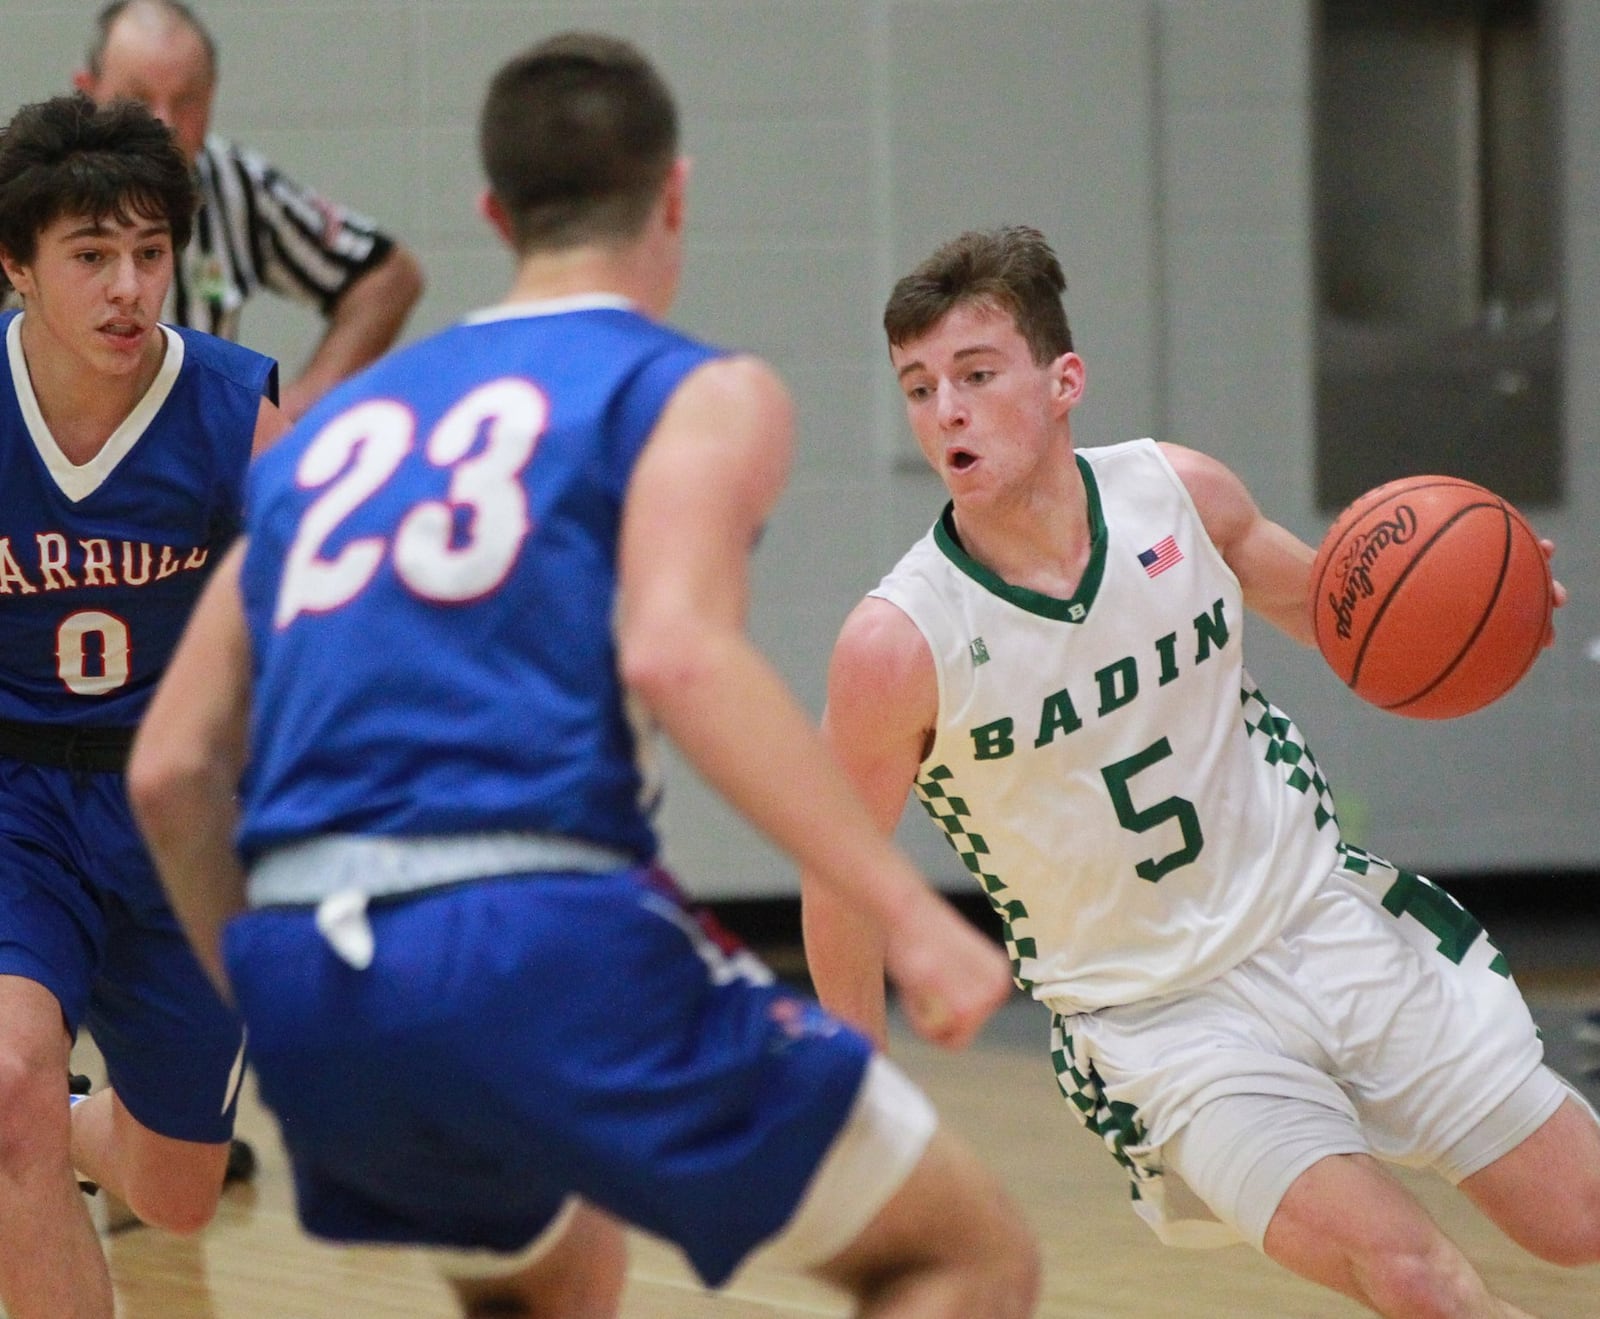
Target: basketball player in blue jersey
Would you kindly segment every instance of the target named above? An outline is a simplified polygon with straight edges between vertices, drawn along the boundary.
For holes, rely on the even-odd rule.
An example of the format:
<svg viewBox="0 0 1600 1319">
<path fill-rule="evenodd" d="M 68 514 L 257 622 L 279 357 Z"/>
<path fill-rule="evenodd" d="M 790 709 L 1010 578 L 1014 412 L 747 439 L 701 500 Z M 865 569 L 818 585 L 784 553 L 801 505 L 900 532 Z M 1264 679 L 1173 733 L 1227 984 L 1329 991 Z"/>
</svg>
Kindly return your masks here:
<svg viewBox="0 0 1600 1319">
<path fill-rule="evenodd" d="M 1041 234 L 1023 226 L 957 237 L 894 286 L 883 321 L 913 436 L 950 494 L 944 514 L 846 620 L 833 654 L 824 732 L 887 834 L 914 790 L 1003 915 L 1018 984 L 1052 1011 L 1052 1059 L 1064 1097 L 1130 1175 L 1136 1212 L 1172 1244 L 1250 1243 L 1284 1266 L 1388 1316 L 1515 1317 L 1380 1160 L 1430 1167 L 1456 1185 L 1514 1240 L 1545 1259 L 1575 1265 L 1600 1259 L 1600 1129 L 1587 1105 L 1544 1065 L 1537 1032 L 1503 959 L 1478 924 L 1437 887 L 1342 842 L 1326 784 L 1294 724 L 1265 700 L 1242 666 L 1244 607 L 1308 644 L 1311 548 L 1262 514 L 1237 476 L 1206 455 L 1145 439 L 1076 451 L 1070 421 L 1086 382 L 1063 309 L 1064 274 Z M 803 879 L 807 957 L 824 1003 L 881 1039 L 884 1019 L 882 942 L 809 876 Z"/>
<path fill-rule="evenodd" d="M 1006 992 L 1005 958 L 951 910 L 872 826 L 797 703 L 744 635 L 748 555 L 783 483 L 791 444 L 790 402 L 768 366 L 691 340 L 664 325 L 681 269 L 686 180 L 670 92 L 634 48 L 608 37 L 570 33 L 514 59 L 494 78 L 480 119 L 489 219 L 517 256 L 506 301 L 381 362 L 327 396 L 253 472 L 245 535 L 209 587 L 133 753 L 132 795 L 171 896 L 202 957 L 246 1017 L 262 1095 L 282 1121 L 304 1226 L 324 1238 L 440 1247 L 466 1314 L 595 1317 L 615 1313 L 625 1271 L 620 1219 L 679 1244 L 707 1284 L 718 1285 L 755 1252 L 848 1289 L 868 1316 L 1023 1317 L 1035 1307 L 1034 1241 L 993 1178 L 935 1118 L 924 1096 L 860 1036 L 790 991 L 688 907 L 657 860 L 651 740 L 658 724 L 734 806 L 880 924 L 915 1026 L 940 1044 L 963 1045 Z"/>
<path fill-rule="evenodd" d="M 278 433 L 274 363 L 259 354 L 156 322 L 195 204 L 188 167 L 166 129 L 145 110 L 124 102 L 99 110 L 78 95 L 24 107 L 0 134 L 0 268 L 24 307 L 0 318 L 0 625 L 6 640 L 0 652 L 0 1296 L 11 1318 L 112 1315 L 110 1278 L 73 1172 L 113 1190 L 146 1222 L 192 1232 L 211 1217 L 223 1182 L 241 1047 L 241 1029 L 203 974 L 166 904 L 127 807 L 123 773 L 132 735 L 203 584 L 238 529 L 248 459 Z M 69 1110 L 67 1082 L 70 1041 L 81 1024 L 90 1028 L 105 1058 L 110 1087 Z"/>
</svg>

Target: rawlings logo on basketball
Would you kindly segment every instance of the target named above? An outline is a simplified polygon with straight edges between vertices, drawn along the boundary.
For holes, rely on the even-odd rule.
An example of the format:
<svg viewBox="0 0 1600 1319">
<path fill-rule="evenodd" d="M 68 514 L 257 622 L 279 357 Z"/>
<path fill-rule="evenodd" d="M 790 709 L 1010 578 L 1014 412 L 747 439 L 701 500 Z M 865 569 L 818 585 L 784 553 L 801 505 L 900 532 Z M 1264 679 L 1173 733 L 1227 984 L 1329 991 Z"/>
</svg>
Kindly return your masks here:
<svg viewBox="0 0 1600 1319">
<path fill-rule="evenodd" d="M 1371 531 L 1355 537 L 1335 568 L 1337 589 L 1329 593 L 1328 602 L 1333 611 L 1337 635 L 1346 641 L 1351 637 L 1356 605 L 1374 594 L 1371 572 L 1382 553 L 1388 546 L 1404 544 L 1412 538 L 1417 528 L 1416 514 L 1408 504 L 1395 508 L 1393 519 L 1377 523 Z"/>
<path fill-rule="evenodd" d="M 1333 672 L 1364 700 L 1382 709 L 1414 718 L 1449 719 L 1480 709 L 1508 692 L 1531 667 L 1549 638 L 1556 590 L 1544 544 L 1522 516 L 1494 492 L 1467 480 L 1444 475 L 1402 477 L 1365 493 L 1334 518 L 1311 563 L 1310 620 L 1316 644 Z"/>
</svg>

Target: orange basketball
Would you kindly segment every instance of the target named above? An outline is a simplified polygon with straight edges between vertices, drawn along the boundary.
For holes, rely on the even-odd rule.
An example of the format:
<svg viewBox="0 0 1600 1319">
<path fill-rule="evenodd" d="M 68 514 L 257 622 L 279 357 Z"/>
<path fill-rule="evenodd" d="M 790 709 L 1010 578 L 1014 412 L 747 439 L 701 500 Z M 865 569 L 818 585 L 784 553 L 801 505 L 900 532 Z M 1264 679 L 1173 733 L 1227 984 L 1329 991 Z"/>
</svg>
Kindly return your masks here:
<svg viewBox="0 0 1600 1319">
<path fill-rule="evenodd" d="M 1318 551 L 1312 569 L 1311 607 L 1317 645 L 1336 674 L 1364 700 L 1397 714 L 1426 719 L 1452 718 L 1480 709 L 1507 693 L 1536 661 L 1550 624 L 1554 592 L 1549 563 L 1533 530 L 1514 508 L 1490 491 L 1468 481 L 1445 476 L 1415 476 L 1390 482 L 1361 496 L 1335 518 Z"/>
</svg>

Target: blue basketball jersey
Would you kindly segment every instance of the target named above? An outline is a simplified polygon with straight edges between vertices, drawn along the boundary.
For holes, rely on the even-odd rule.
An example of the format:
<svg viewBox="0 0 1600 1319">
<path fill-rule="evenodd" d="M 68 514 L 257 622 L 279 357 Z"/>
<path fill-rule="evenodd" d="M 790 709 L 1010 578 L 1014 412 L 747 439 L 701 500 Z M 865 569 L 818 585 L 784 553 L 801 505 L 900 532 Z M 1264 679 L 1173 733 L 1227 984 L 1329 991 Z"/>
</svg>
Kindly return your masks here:
<svg viewBox="0 0 1600 1319">
<path fill-rule="evenodd" d="M 5 363 L 0 372 L 0 629 L 0 719 L 130 728 L 138 722 L 207 576 L 240 525 L 245 477 L 261 399 L 276 396 L 276 365 L 271 358 L 200 333 L 166 328 L 166 358 L 149 390 L 95 458 L 83 465 L 70 464 L 49 432 L 34 394 L 20 344 L 21 313 L 0 314 Z"/>
<path fill-rule="evenodd" d="M 483 312 L 386 358 L 330 394 L 251 471 L 245 517 L 249 541 L 241 584 L 255 664 L 251 739 L 239 843 L 246 858 L 318 834 L 410 837 L 519 830 L 585 840 L 646 861 L 656 850 L 645 735 L 618 677 L 613 629 L 617 542 L 624 499 L 634 463 L 678 384 L 718 351 L 640 315 L 618 299 L 586 297 Z"/>
</svg>

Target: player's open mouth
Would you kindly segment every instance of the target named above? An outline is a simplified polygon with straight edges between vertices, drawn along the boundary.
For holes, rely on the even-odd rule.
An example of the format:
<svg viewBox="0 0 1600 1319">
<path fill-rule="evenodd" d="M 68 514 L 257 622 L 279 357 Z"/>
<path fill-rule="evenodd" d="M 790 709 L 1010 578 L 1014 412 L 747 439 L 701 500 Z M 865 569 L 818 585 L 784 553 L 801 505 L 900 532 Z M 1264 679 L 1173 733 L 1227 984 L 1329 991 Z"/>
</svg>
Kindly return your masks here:
<svg viewBox="0 0 1600 1319">
<path fill-rule="evenodd" d="M 143 325 L 132 322 L 119 320 L 105 324 L 100 327 L 102 333 L 114 338 L 129 341 L 142 337 L 145 332 Z"/>
<path fill-rule="evenodd" d="M 971 452 L 963 449 L 954 449 L 947 452 L 947 464 L 956 471 L 966 471 L 977 461 L 977 456 Z"/>
</svg>

